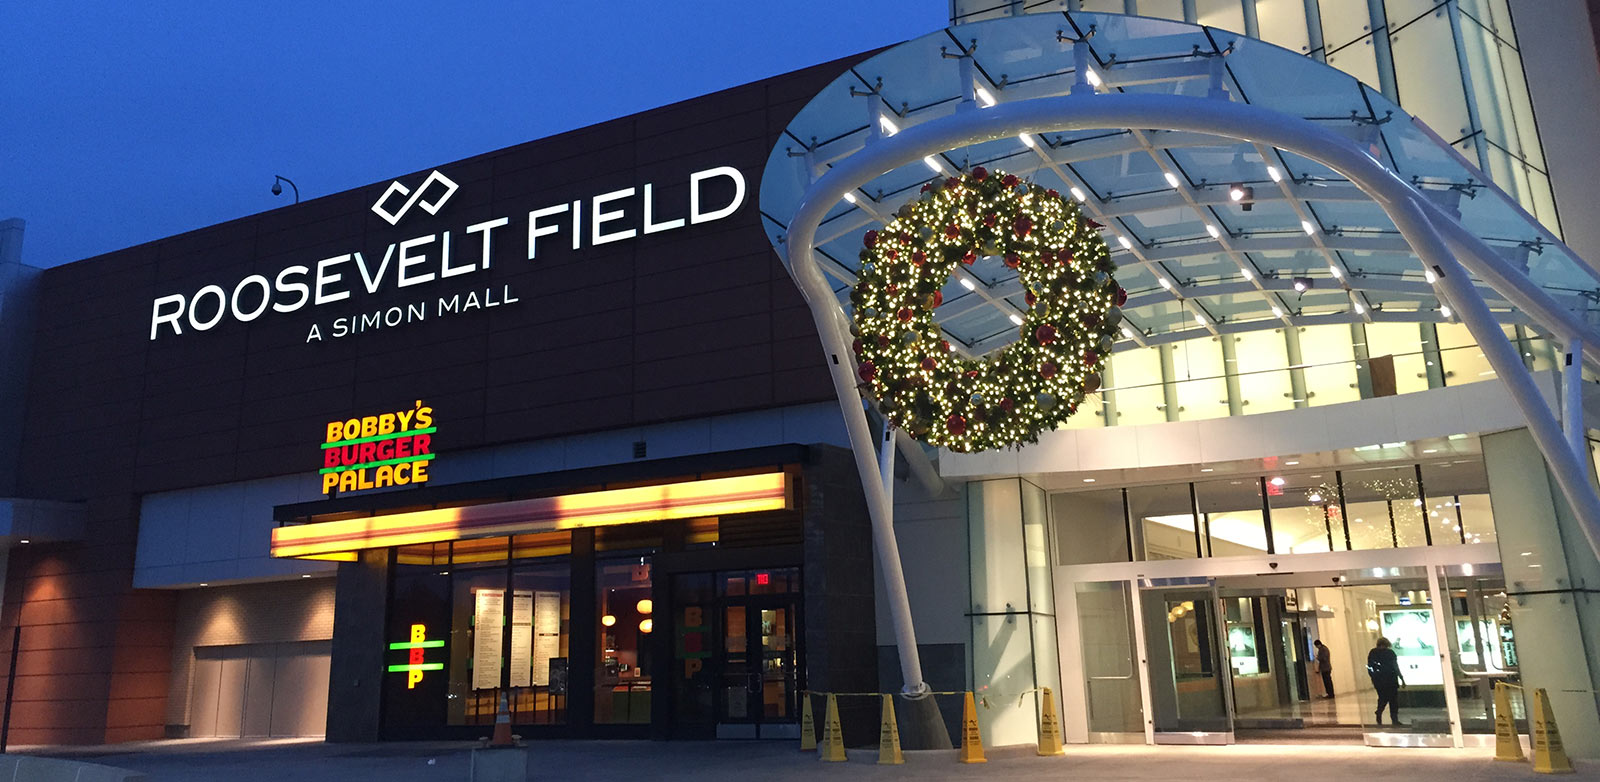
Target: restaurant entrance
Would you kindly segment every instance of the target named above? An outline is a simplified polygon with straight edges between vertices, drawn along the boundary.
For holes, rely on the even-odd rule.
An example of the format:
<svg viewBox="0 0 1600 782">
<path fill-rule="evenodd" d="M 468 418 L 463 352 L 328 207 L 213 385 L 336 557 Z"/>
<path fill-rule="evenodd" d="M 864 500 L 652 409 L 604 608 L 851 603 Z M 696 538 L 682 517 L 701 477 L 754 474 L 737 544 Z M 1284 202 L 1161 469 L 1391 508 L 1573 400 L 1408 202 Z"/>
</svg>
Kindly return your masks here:
<svg viewBox="0 0 1600 782">
<path fill-rule="evenodd" d="M 678 574 L 673 583 L 674 652 L 673 657 L 674 705 L 673 734 L 674 738 L 798 738 L 797 706 L 803 675 L 800 569 L 789 567 L 757 570 Z"/>
</svg>

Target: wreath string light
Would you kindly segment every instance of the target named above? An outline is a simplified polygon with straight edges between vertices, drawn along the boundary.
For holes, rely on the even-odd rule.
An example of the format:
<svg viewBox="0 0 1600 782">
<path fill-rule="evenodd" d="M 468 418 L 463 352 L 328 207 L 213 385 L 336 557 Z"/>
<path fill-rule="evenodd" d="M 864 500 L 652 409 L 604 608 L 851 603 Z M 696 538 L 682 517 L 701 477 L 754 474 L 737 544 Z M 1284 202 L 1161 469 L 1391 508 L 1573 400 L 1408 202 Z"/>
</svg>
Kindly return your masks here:
<svg viewBox="0 0 1600 782">
<path fill-rule="evenodd" d="M 936 179 L 923 187 L 920 197 L 902 206 L 888 226 L 865 233 L 857 284 L 852 291 L 854 349 L 861 386 L 889 421 L 923 442 L 963 453 L 1030 444 L 1074 414 L 1085 396 L 1099 389 L 1103 365 L 1113 345 L 1127 295 L 1112 277 L 1115 267 L 1097 224 L 1083 217 L 1076 205 L 1056 192 L 1007 174 L 978 167 L 960 176 Z M 1019 274 L 1026 305 L 1015 342 L 983 358 L 968 358 L 955 353 L 933 316 L 957 265 L 972 266 L 980 257 L 997 257 Z"/>
</svg>

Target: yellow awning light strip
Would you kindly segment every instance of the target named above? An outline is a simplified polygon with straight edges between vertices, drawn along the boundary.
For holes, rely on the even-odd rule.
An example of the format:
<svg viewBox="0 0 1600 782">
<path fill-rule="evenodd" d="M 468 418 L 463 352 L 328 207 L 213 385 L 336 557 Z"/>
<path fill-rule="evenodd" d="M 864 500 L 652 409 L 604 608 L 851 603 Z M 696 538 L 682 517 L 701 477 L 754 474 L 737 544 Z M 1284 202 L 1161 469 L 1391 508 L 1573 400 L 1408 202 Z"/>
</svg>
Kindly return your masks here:
<svg viewBox="0 0 1600 782">
<path fill-rule="evenodd" d="M 779 472 L 682 482 L 461 507 L 447 508 L 275 528 L 272 533 L 271 556 L 282 558 L 355 559 L 351 551 L 457 540 L 470 537 L 529 533 L 789 509 L 794 507 L 786 472 Z"/>
</svg>

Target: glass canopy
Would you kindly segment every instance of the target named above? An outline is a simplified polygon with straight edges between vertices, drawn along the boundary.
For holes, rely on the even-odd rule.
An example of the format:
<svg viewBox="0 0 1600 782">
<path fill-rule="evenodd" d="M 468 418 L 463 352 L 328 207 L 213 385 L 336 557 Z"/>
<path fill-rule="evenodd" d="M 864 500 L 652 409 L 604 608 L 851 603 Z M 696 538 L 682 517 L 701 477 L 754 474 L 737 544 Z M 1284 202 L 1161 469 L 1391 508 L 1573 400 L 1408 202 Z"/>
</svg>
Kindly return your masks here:
<svg viewBox="0 0 1600 782">
<path fill-rule="evenodd" d="M 846 308 L 864 232 L 881 225 L 930 178 L 979 165 L 1011 172 L 1071 195 L 1100 224 L 1118 265 L 1117 279 L 1130 293 L 1121 349 L 1225 333 L 1321 323 L 1452 320 L 1417 258 L 1382 208 L 1342 176 L 1312 160 L 1272 147 L 1193 133 L 1141 128 L 1108 128 L 1094 131 L 1045 132 L 954 149 L 889 171 L 834 205 L 816 233 L 817 258 Z M 1354 78 L 1299 54 L 1222 29 L 1156 19 L 1090 12 L 1040 13 L 964 24 L 890 48 L 845 72 L 798 113 L 771 154 L 761 184 L 761 209 L 770 239 L 781 254 L 788 221 L 814 178 L 875 139 L 959 111 L 1068 93 L 1077 79 L 1073 40 L 1089 37 L 1091 82 L 1097 90 L 1206 97 L 1217 74 L 1228 98 L 1311 120 L 1359 143 L 1591 325 L 1600 321 L 1600 276 L 1430 129 Z M 1002 347 L 1016 337 L 1012 317 L 1025 307 L 1016 273 L 993 258 L 981 260 L 947 283 L 936 317 L 958 351 L 977 356 Z M 1528 325 L 1528 317 L 1481 281 L 1477 287 L 1499 320 Z M 1236 187 L 1248 194 L 1240 201 L 1229 195 Z"/>
</svg>

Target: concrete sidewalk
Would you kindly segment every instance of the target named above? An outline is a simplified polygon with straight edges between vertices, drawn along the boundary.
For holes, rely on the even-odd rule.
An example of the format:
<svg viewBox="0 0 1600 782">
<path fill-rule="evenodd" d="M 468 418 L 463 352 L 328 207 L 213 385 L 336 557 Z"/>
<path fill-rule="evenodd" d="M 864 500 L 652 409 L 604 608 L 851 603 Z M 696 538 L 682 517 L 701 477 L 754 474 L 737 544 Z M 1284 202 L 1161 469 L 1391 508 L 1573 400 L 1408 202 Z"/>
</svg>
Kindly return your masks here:
<svg viewBox="0 0 1600 782">
<path fill-rule="evenodd" d="M 877 766 L 875 750 L 850 751 L 850 764 L 823 764 L 812 754 L 800 754 L 791 743 L 743 742 L 548 741 L 534 744 L 541 779 L 634 782 L 641 780 L 743 780 L 750 782 L 817 779 L 968 779 L 1001 777 L 1037 780 L 1283 780 L 1287 782 L 1340 782 L 1353 779 L 1401 779 L 1407 782 L 1479 782 L 1544 779 L 1525 764 L 1495 763 L 1489 750 L 1391 749 L 1320 745 L 1240 745 L 1225 747 L 1070 746 L 1065 758 L 1037 758 L 1030 747 L 990 749 L 986 765 L 959 765 L 953 752 L 909 753 L 905 766 Z M 69 757 L 146 772 L 153 782 L 455 782 L 466 779 L 470 744 L 457 742 L 332 745 L 314 741 L 185 740 L 128 744 L 95 748 L 17 748 L 30 754 Z M 1600 765 L 1579 762 L 1570 780 L 1600 779 Z"/>
</svg>

